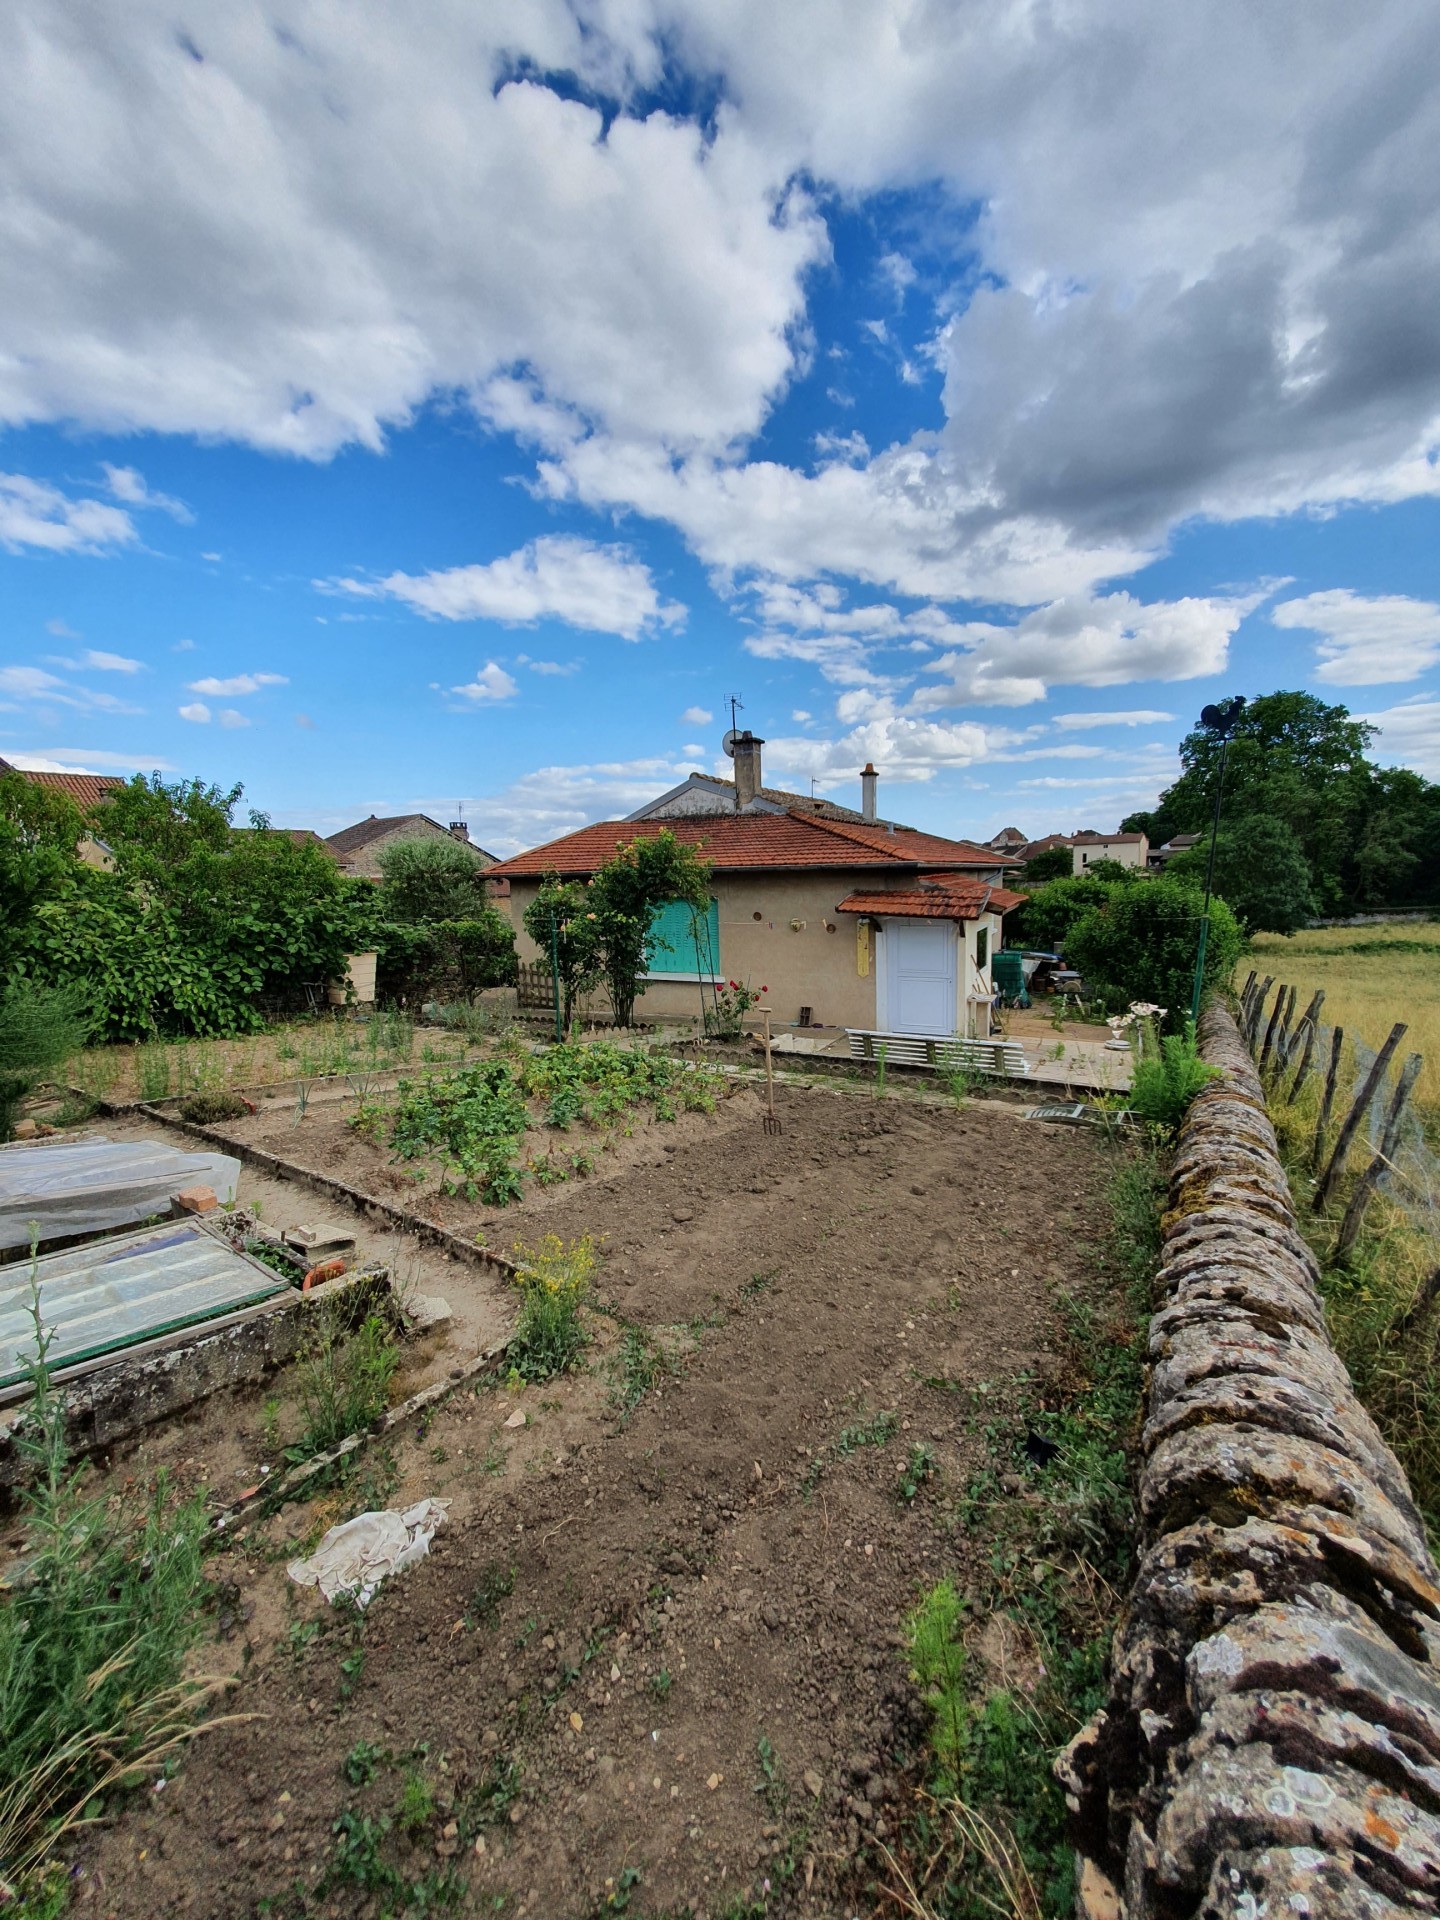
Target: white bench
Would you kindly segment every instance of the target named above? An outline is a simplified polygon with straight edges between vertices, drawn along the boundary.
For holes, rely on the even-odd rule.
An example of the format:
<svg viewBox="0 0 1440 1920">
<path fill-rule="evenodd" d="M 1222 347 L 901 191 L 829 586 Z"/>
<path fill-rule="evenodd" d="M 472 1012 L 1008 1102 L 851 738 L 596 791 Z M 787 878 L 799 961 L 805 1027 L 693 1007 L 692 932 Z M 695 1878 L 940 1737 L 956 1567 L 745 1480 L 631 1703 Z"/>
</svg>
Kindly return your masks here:
<svg viewBox="0 0 1440 1920">
<path fill-rule="evenodd" d="M 900 1034 L 866 1030 L 846 1029 L 851 1059 L 878 1062 L 883 1046 L 886 1065 L 901 1065 L 945 1072 L 961 1070 L 984 1073 L 999 1078 L 1029 1077 L 1032 1070 L 1019 1043 L 1001 1039 L 971 1039 L 956 1035 Z"/>
</svg>

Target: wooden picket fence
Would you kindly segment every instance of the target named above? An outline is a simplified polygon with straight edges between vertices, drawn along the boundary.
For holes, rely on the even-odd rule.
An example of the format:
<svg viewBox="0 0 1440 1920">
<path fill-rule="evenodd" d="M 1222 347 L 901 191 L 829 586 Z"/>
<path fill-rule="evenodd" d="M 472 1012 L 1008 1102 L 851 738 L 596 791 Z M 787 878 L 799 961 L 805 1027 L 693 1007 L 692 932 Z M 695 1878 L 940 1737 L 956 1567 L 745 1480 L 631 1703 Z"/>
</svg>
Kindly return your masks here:
<svg viewBox="0 0 1440 1920">
<path fill-rule="evenodd" d="M 1364 1075 L 1332 1144 L 1330 1136 L 1345 1037 L 1343 1027 L 1331 1028 L 1326 1065 L 1320 1020 L 1326 994 L 1318 990 L 1297 1020 L 1297 991 L 1267 975 L 1262 981 L 1252 970 L 1240 997 L 1240 1027 L 1272 1100 L 1292 1107 L 1312 1072 L 1325 1071 L 1308 1168 L 1316 1181 L 1312 1210 L 1322 1214 L 1335 1194 L 1356 1136 L 1407 1031 L 1407 1023 L 1397 1021 Z M 1393 1169 L 1404 1113 L 1423 1065 L 1423 1056 L 1412 1052 L 1405 1060 L 1391 1094 L 1377 1150 L 1354 1187 L 1340 1225 L 1334 1252 L 1342 1260 L 1353 1247 L 1370 1200 Z M 1272 986 L 1278 987 L 1273 1004 L 1268 1004 Z M 1296 1071 L 1286 1083 L 1293 1062 Z"/>
</svg>

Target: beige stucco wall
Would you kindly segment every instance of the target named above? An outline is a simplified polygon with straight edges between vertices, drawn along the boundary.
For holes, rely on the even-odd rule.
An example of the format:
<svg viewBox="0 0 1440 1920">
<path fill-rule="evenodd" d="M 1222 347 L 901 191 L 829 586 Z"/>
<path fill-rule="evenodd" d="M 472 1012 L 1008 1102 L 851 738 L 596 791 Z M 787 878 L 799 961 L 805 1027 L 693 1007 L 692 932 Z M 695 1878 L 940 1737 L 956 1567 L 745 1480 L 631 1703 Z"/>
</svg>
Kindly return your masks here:
<svg viewBox="0 0 1440 1920">
<path fill-rule="evenodd" d="M 868 935 L 868 972 L 859 972 L 859 918 L 836 912 L 836 905 L 859 885 L 880 885 L 879 879 L 853 871 L 719 876 L 711 885 L 718 904 L 721 977 L 768 988 L 761 1005 L 768 1006 L 777 1025 L 795 1024 L 802 1006 L 809 1006 L 814 1021 L 827 1027 L 879 1028 L 876 999 L 877 938 Z M 653 978 L 636 1006 L 637 1019 L 700 1019 L 701 985 L 691 979 Z M 962 924 L 966 945 L 965 964 L 957 968 L 957 1032 L 988 1032 L 984 1008 L 973 1028 L 969 1019 L 968 993 L 989 990 L 989 969 L 982 978 L 974 967 L 976 929 L 988 925 L 992 953 L 1001 938 L 999 917 L 987 914 L 982 921 Z M 523 914 L 538 890 L 538 881 L 515 879 L 508 898 L 495 901 L 516 929 L 519 958 L 527 962 L 545 958 L 523 929 Z M 602 991 L 593 1002 L 598 1010 L 609 1005 Z M 754 1014 L 746 1024 L 759 1025 Z"/>
<path fill-rule="evenodd" d="M 1096 841 L 1072 848 L 1074 874 L 1079 875 L 1098 862 L 1105 859 L 1130 868 L 1146 868 L 1148 859 L 1148 841 L 1142 836 L 1137 841 L 1111 842 Z"/>
</svg>

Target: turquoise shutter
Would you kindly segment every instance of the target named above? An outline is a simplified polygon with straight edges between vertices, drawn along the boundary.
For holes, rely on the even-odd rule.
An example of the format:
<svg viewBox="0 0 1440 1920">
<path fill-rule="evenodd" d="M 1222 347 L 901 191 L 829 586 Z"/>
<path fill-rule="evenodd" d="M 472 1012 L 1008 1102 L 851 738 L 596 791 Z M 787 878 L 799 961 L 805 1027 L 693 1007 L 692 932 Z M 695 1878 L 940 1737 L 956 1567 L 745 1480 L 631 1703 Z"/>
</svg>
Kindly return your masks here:
<svg viewBox="0 0 1440 1920">
<path fill-rule="evenodd" d="M 648 971 L 651 976 L 670 974 L 711 974 L 719 971 L 718 902 L 712 897 L 706 910 L 698 913 L 684 902 L 670 902 L 656 909 L 652 917 L 648 947 Z"/>
</svg>

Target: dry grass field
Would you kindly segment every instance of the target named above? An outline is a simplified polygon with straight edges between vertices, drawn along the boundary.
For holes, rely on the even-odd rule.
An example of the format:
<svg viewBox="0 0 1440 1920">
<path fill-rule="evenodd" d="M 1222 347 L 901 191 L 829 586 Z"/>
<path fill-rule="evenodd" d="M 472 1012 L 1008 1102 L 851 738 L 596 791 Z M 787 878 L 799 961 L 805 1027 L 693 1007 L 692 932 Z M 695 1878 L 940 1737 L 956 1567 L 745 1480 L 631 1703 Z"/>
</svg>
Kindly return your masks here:
<svg viewBox="0 0 1440 1920">
<path fill-rule="evenodd" d="M 1337 1024 L 1372 1048 L 1378 1048 L 1396 1020 L 1406 1021 L 1405 1051 L 1419 1051 L 1426 1061 L 1417 1090 L 1418 1101 L 1433 1112 L 1440 1112 L 1440 921 L 1309 929 L 1290 936 L 1258 935 L 1237 969 L 1235 986 L 1240 987 L 1252 967 L 1296 988 L 1300 1007 L 1317 991 L 1324 989 L 1326 998 L 1321 1018 L 1328 1026 Z"/>
</svg>

